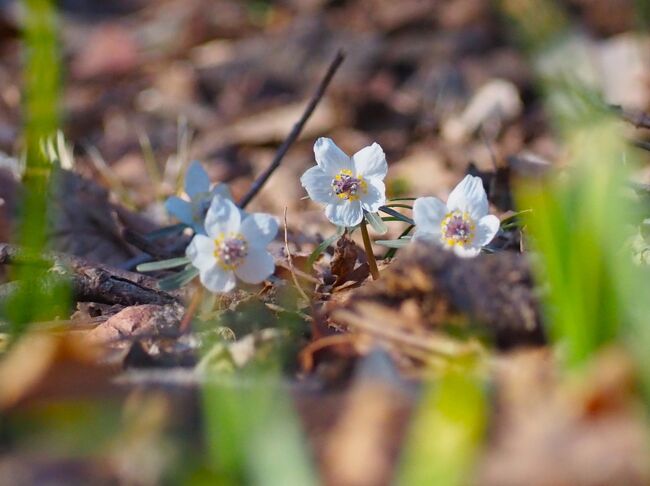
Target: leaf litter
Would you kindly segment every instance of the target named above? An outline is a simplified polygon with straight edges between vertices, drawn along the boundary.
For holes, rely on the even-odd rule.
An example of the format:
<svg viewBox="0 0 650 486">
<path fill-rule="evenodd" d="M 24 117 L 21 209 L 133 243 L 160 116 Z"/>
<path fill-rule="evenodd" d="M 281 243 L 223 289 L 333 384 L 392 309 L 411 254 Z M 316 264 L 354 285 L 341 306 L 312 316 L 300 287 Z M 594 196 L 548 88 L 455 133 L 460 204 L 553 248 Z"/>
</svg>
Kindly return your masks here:
<svg viewBox="0 0 650 486">
<path fill-rule="evenodd" d="M 559 346 L 550 343 L 543 304 L 547 289 L 533 274 L 523 222 L 510 218 L 486 253 L 466 260 L 431 244 L 410 245 L 379 264 L 381 279 L 372 281 L 360 233 L 351 231 L 329 240 L 335 229 L 299 195 L 299 175 L 314 162 L 310 150 L 316 135 L 328 134 L 350 150 L 380 139 L 389 159 L 388 192 L 393 197 L 432 195 L 443 198 L 466 173 L 481 176 L 491 202 L 503 219 L 516 213 L 511 182 L 524 171 L 554 171 L 562 149 L 533 90 L 533 71 L 513 41 L 500 39 L 495 32 L 500 26 L 483 2 L 443 1 L 436 10 L 430 2 L 320 2 L 262 3 L 262 24 L 246 2 L 114 2 L 125 9 L 113 14 L 89 5 L 87 15 L 62 10 L 72 71 L 63 106 L 70 115 L 65 132 L 71 141 L 94 144 L 122 183 L 119 189 L 102 177 L 87 150 L 75 149 L 73 171 L 62 170 L 52 200 L 51 260 L 72 279 L 76 313 L 37 326 L 4 350 L 0 367 L 0 408 L 2 415 L 0 474 L 10 484 L 38 484 L 45 477 L 68 483 L 160 484 L 165 477 L 180 482 L 202 471 L 191 454 L 200 455 L 202 389 L 206 384 L 227 381 L 232 388 L 253 388 L 247 370 L 280 368 L 276 386 L 295 408 L 313 458 L 315 474 L 326 484 L 373 485 L 399 482 L 413 423 L 423 418 L 418 408 L 432 383 L 443 383 L 451 369 L 472 369 L 488 391 L 488 426 L 462 484 L 647 484 L 650 480 L 650 447 L 638 389 L 639 369 L 620 342 L 601 349 L 579 376 L 563 373 Z M 184 248 L 173 235 L 145 242 L 147 234 L 172 223 L 163 215 L 161 194 L 172 195 L 173 188 L 151 188 L 152 194 L 139 195 L 151 180 L 134 126 L 148 134 L 158 166 L 181 153 L 176 119 L 184 116 L 198 132 L 189 152 L 204 162 L 213 181 L 229 182 L 236 202 L 242 199 L 302 113 L 305 101 L 339 45 L 347 45 L 344 65 L 270 182 L 250 206 L 278 214 L 287 207 L 286 232 L 269 246 L 277 261 L 275 273 L 260 286 L 244 285 L 231 293 L 203 299 L 190 314 L 194 283 L 179 290 L 160 290 L 158 282 L 175 274 L 163 267 L 146 276 L 133 271 L 139 262 L 182 256 Z M 571 2 L 579 20 L 594 30 L 589 45 L 604 57 L 632 27 L 628 2 L 607 20 L 594 2 Z M 59 437 L 65 437 L 65 423 L 90 415 L 111 431 L 88 430 L 102 444 L 82 455 L 84 434 L 57 454 L 43 435 L 29 430 L 29 423 L 48 423 Z M 9 81 L 0 105 L 0 149 L 14 153 L 18 111 L 10 88 L 18 89 L 17 60 L 12 54 L 0 74 Z M 15 225 L 17 182 L 2 179 L 0 186 L 2 228 Z M 630 81 L 644 64 L 619 69 L 641 113 L 647 108 L 647 91 Z M 3 265 L 21 260 L 18 248 L 2 245 Z M 405 227 L 388 221 L 388 234 L 373 237 L 396 240 Z M 0 25 L 16 25 L 10 11 L 1 8 Z M 2 30 L 2 44 L 15 42 L 16 32 Z M 64 407 L 74 401 L 94 404 L 88 409 Z M 116 50 L 109 48 L 118 39 L 129 39 Z M 143 177 L 130 177 L 132 164 Z M 0 297 L 12 291 L 7 280 Z"/>
</svg>

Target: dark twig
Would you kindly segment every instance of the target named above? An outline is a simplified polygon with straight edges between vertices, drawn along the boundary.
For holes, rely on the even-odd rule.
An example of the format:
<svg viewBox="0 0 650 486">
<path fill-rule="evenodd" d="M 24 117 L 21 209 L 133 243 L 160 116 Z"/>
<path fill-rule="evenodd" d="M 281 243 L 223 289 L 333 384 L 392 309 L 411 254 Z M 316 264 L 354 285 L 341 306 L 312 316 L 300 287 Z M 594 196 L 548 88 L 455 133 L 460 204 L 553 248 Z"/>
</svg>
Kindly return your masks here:
<svg viewBox="0 0 650 486">
<path fill-rule="evenodd" d="M 29 256 L 13 245 L 0 243 L 0 264 L 17 264 L 48 265 L 48 261 L 62 267 L 71 281 L 73 297 L 75 301 L 83 301 L 125 305 L 152 304 L 164 305 L 178 302 L 177 298 L 171 294 L 157 289 L 157 281 L 144 275 L 123 270 L 100 264 L 93 264 L 81 258 L 69 255 L 51 253 L 44 256 L 44 261 Z M 6 285 L 0 295 L 8 296 L 19 283 L 13 282 Z M 49 286 L 52 282 L 44 282 L 43 285 Z"/>
<path fill-rule="evenodd" d="M 299 136 L 304 126 L 318 104 L 325 92 L 331 80 L 345 58 L 343 51 L 339 50 L 329 67 L 325 75 L 311 99 L 299 121 L 294 125 L 289 135 L 278 149 L 273 160 L 267 169 L 255 180 L 247 194 L 243 197 L 239 204 L 242 209 L 246 207 L 262 188 L 273 173 L 280 165 L 282 160 L 291 146 Z"/>
</svg>

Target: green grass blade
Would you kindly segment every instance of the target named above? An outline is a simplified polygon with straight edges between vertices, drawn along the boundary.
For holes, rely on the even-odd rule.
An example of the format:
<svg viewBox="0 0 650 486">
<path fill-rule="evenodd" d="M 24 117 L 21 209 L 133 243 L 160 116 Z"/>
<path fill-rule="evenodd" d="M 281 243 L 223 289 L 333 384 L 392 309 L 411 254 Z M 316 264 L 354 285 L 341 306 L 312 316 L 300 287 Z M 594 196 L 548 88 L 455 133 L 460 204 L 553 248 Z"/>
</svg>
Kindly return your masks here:
<svg viewBox="0 0 650 486">
<path fill-rule="evenodd" d="M 23 180 L 24 191 L 18 227 L 17 240 L 22 249 L 35 261 L 42 255 L 46 245 L 49 206 L 46 201 L 50 193 L 51 175 L 54 166 L 41 149 L 41 144 L 56 133 L 59 125 L 60 76 L 60 59 L 57 35 L 56 14 L 54 2 L 50 0 L 24 0 L 24 24 L 23 35 L 25 55 L 24 80 L 24 132 L 26 156 L 26 168 Z M 14 333 L 20 333 L 31 322 L 51 319 L 66 315 L 70 304 L 69 286 L 63 284 L 48 286 L 40 285 L 47 277 L 47 266 L 36 264 L 15 265 L 11 278 L 19 281 L 18 290 L 6 304 L 4 310 Z"/>
</svg>

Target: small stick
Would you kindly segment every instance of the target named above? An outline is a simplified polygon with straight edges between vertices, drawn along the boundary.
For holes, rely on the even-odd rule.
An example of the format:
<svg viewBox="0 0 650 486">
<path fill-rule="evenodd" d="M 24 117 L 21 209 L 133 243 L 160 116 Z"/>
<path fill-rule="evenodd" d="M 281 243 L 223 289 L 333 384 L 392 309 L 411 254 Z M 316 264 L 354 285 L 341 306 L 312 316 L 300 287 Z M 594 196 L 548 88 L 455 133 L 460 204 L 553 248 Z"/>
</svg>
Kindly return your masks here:
<svg viewBox="0 0 650 486">
<path fill-rule="evenodd" d="M 380 276 L 379 273 L 375 257 L 373 251 L 372 246 L 367 228 L 367 222 L 366 224 L 365 216 L 360 225 L 364 246 L 368 261 L 370 272 L 372 276 L 373 280 L 378 280 Z"/>
<path fill-rule="evenodd" d="M 278 150 L 273 160 L 267 169 L 256 179 L 248 192 L 242 199 L 239 204 L 240 208 L 244 209 L 258 193 L 273 173 L 280 165 L 282 160 L 291 146 L 299 136 L 304 126 L 323 96 L 331 80 L 345 58 L 343 51 L 339 50 L 329 67 L 325 75 L 298 122 L 293 127 L 290 133 Z"/>
<path fill-rule="evenodd" d="M 304 291 L 299 282 L 296 275 L 292 257 L 291 253 L 289 249 L 288 240 L 287 211 L 287 207 L 285 205 L 284 212 L 284 239 L 286 252 L 289 265 L 290 274 L 291 274 L 294 285 L 300 294 L 305 300 L 308 304 L 311 301 Z"/>
</svg>

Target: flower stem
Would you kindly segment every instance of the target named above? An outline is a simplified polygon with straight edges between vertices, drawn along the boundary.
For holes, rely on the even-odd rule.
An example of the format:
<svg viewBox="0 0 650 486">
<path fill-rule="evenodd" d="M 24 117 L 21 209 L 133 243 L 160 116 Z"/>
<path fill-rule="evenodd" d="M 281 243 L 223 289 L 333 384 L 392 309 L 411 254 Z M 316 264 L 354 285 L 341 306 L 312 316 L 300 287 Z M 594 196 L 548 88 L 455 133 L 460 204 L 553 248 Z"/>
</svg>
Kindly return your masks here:
<svg viewBox="0 0 650 486">
<path fill-rule="evenodd" d="M 367 256 L 370 272 L 373 280 L 378 280 L 380 276 L 379 273 L 375 257 L 372 249 L 372 245 L 370 239 L 365 218 L 362 221 L 360 226 L 364 244 L 365 251 Z"/>
<path fill-rule="evenodd" d="M 188 333 L 191 329 L 191 325 L 192 321 L 202 299 L 203 293 L 203 287 L 200 285 L 198 285 L 189 305 L 186 310 L 179 327 L 179 332 L 182 334 Z"/>
</svg>

